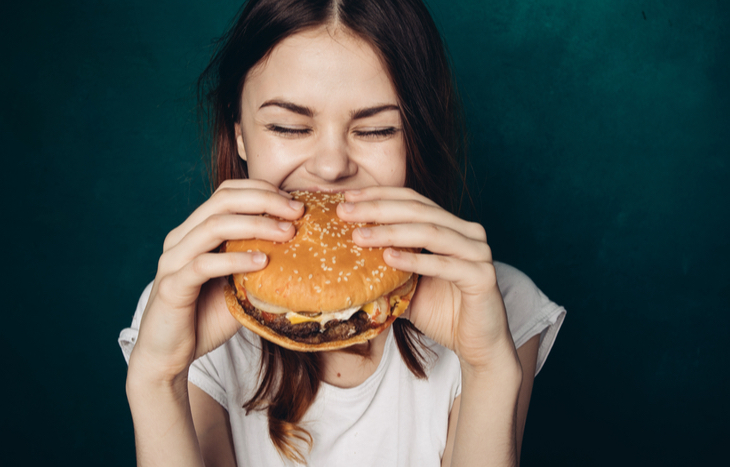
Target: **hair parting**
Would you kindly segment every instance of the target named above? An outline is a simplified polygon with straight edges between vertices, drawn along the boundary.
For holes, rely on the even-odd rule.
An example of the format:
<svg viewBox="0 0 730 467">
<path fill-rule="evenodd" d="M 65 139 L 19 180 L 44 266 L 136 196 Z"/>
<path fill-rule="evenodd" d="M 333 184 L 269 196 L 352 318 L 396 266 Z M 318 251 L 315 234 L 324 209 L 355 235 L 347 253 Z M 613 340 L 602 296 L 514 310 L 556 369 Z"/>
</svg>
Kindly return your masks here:
<svg viewBox="0 0 730 467">
<path fill-rule="evenodd" d="M 211 188 L 215 189 L 225 180 L 247 178 L 247 163 L 238 156 L 234 125 L 240 120 L 240 101 L 245 80 L 250 70 L 268 56 L 276 45 L 287 37 L 307 29 L 324 26 L 342 29 L 353 33 L 371 45 L 378 54 L 394 85 L 399 102 L 406 148 L 406 186 L 427 197 L 451 212 L 456 212 L 465 192 L 466 142 L 461 105 L 452 80 L 448 58 L 438 30 L 422 0 L 250 0 L 244 4 L 232 26 L 216 43 L 216 49 L 210 62 L 198 80 L 199 119 L 203 144 L 209 155 Z M 247 411 L 260 410 L 267 412 L 271 441 L 283 457 L 304 463 L 305 449 L 311 449 L 314 439 L 301 425 L 303 417 L 315 399 L 322 377 L 318 354 L 293 352 L 261 339 L 260 383 L 254 394 L 243 406 Z M 427 378 L 427 355 L 433 352 L 422 342 L 422 335 L 408 320 L 396 319 L 392 327 L 397 346 L 404 362 L 416 378 Z M 348 352 L 369 356 L 369 347 L 359 347 Z"/>
</svg>

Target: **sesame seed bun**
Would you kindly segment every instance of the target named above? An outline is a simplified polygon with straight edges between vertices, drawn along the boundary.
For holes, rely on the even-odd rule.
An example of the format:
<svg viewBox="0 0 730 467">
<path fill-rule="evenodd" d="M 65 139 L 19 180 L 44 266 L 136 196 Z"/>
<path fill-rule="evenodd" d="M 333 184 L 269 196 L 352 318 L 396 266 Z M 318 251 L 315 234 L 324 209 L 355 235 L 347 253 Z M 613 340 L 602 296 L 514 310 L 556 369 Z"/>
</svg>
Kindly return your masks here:
<svg viewBox="0 0 730 467">
<path fill-rule="evenodd" d="M 297 232 L 289 242 L 280 243 L 257 239 L 228 241 L 222 247 L 223 251 L 264 252 L 268 258 L 268 265 L 261 271 L 232 275 L 229 280 L 231 285 L 225 295 L 230 311 L 242 324 L 263 337 L 287 348 L 300 351 L 329 350 L 367 341 L 386 329 L 395 318 L 393 305 L 397 300 L 400 314 L 415 290 L 415 280 L 409 281 L 413 273 L 396 270 L 383 261 L 383 248 L 361 248 L 352 242 L 352 229 L 376 224 L 354 224 L 343 221 L 336 214 L 337 205 L 344 202 L 344 193 L 292 192 L 292 197 L 305 203 L 304 215 L 293 223 Z M 333 341 L 325 335 L 323 322 L 320 336 L 315 335 L 302 342 L 297 335 L 285 336 L 266 325 L 272 311 L 280 318 L 286 310 L 331 321 L 333 316 L 340 318 L 342 310 L 353 310 L 373 302 L 384 296 L 390 301 L 387 319 L 382 316 L 364 328 L 362 322 L 358 327 L 356 335 L 338 337 Z M 399 290 L 399 297 L 389 295 L 405 285 L 408 290 Z M 252 312 L 251 307 L 267 313 Z M 377 303 L 389 303 L 380 299 Z"/>
</svg>

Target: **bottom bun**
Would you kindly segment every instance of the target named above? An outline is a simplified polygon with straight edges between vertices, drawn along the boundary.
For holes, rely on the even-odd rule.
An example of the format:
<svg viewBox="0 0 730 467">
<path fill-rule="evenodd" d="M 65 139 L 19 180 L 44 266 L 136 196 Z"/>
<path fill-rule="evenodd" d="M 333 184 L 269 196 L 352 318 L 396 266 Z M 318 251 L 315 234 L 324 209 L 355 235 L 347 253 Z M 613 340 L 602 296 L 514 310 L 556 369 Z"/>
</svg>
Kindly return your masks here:
<svg viewBox="0 0 730 467">
<path fill-rule="evenodd" d="M 307 352 L 337 350 L 357 344 L 365 343 L 374 338 L 390 326 L 407 307 L 415 291 L 417 276 L 414 275 L 414 285 L 406 295 L 400 297 L 399 301 L 407 304 L 400 313 L 389 316 L 383 323 L 345 340 L 339 340 L 315 344 L 309 344 L 296 341 L 273 331 L 245 312 L 237 297 L 235 292 L 231 286 L 227 284 L 224 288 L 226 303 L 231 314 L 244 326 L 261 337 L 280 346 L 294 351 Z"/>
</svg>

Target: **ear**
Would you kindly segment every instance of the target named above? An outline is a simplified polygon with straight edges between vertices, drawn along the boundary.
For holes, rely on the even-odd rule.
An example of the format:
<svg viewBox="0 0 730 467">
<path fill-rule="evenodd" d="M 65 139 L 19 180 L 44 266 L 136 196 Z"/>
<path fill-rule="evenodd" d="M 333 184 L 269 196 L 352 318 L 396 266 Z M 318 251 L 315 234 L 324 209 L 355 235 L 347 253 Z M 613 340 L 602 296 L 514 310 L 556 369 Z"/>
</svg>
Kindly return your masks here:
<svg viewBox="0 0 730 467">
<path fill-rule="evenodd" d="M 234 123 L 235 130 L 235 134 L 237 146 L 238 153 L 241 158 L 245 161 L 247 161 L 246 153 L 240 123 Z"/>
</svg>

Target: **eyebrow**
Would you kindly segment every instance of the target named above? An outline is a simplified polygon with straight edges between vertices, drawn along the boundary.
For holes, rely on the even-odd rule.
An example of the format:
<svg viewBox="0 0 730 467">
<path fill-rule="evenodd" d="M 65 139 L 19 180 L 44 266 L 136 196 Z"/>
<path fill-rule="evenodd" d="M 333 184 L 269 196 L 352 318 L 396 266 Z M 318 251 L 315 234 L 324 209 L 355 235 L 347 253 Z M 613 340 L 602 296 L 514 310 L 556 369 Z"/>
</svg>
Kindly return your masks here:
<svg viewBox="0 0 730 467">
<path fill-rule="evenodd" d="M 398 111 L 400 110 L 398 106 L 391 104 L 382 105 L 373 107 L 359 109 L 351 113 L 351 117 L 353 120 L 367 118 L 377 114 L 384 111 L 388 111 L 393 110 Z"/>
<path fill-rule="evenodd" d="M 280 100 L 270 100 L 263 103 L 259 108 L 259 110 L 265 107 L 272 106 L 277 106 L 298 114 L 309 117 L 313 117 L 314 113 L 310 108 L 303 106 L 298 105 L 291 102 Z"/>
<path fill-rule="evenodd" d="M 299 105 L 288 101 L 275 99 L 264 102 L 259 108 L 259 110 L 265 107 L 272 106 L 276 106 L 307 117 L 313 117 L 314 113 L 312 109 L 308 107 Z M 400 110 L 398 106 L 391 104 L 385 104 L 377 106 L 359 109 L 351 112 L 351 118 L 354 120 L 366 118 L 370 117 L 384 111 Z"/>
</svg>

